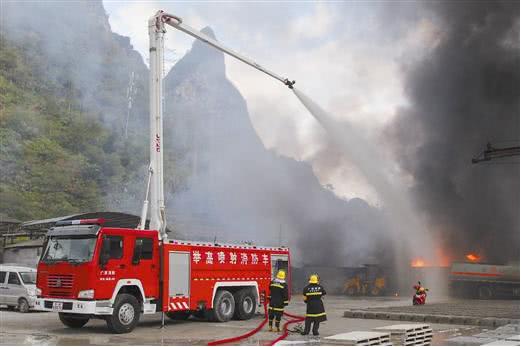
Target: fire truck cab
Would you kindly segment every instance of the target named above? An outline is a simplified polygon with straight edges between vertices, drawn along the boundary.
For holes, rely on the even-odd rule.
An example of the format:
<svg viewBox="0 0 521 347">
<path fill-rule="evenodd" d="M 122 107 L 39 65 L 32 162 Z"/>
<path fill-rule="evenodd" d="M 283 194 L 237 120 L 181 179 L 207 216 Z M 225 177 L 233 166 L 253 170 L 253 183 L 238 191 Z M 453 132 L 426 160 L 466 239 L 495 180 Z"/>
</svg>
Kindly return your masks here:
<svg viewBox="0 0 521 347">
<path fill-rule="evenodd" d="M 50 229 L 38 267 L 36 310 L 57 312 L 62 323 L 68 327 L 81 328 L 92 318 L 105 319 L 110 330 L 116 333 L 130 332 L 138 323 L 140 315 L 164 312 L 170 319 L 187 319 L 191 314 L 217 321 L 224 322 L 233 319 L 250 319 L 263 301 L 274 273 L 281 269 L 289 271 L 289 250 L 283 247 L 260 247 L 248 245 L 224 245 L 176 240 L 160 241 L 157 231 L 122 228 L 103 227 L 98 220 L 69 221 Z"/>
</svg>

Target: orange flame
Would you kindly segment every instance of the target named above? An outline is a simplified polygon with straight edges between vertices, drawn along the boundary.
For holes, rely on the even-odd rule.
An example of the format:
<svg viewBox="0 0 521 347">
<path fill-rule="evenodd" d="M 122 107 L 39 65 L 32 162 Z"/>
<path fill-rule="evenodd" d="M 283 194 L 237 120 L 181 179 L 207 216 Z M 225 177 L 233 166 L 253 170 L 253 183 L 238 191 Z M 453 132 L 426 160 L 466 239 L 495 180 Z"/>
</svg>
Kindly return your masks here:
<svg viewBox="0 0 521 347">
<path fill-rule="evenodd" d="M 470 253 L 466 255 L 466 259 L 472 262 L 476 262 L 480 260 L 480 256 L 473 253 Z"/>
<path fill-rule="evenodd" d="M 416 258 L 411 261 L 411 267 L 425 267 L 426 265 L 425 261 L 421 258 Z"/>
</svg>

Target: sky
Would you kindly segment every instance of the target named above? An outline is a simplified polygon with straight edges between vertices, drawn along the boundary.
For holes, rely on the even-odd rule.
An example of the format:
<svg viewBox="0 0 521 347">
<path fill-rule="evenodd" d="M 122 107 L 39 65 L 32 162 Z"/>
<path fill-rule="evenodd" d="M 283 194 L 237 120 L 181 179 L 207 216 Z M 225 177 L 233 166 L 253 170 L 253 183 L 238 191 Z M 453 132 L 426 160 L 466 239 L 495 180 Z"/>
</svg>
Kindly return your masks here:
<svg viewBox="0 0 521 347">
<path fill-rule="evenodd" d="M 434 48 L 444 30 L 429 11 L 416 2 L 356 2 L 220 2 L 120 1 L 103 0 L 112 30 L 119 34 L 130 37 L 132 45 L 141 53 L 147 64 L 148 46 L 147 19 L 160 9 L 181 17 L 186 24 L 198 30 L 210 25 L 219 41 L 278 74 L 297 81 L 296 85 L 340 121 L 351 122 L 382 148 L 382 153 L 392 158 L 393 154 L 388 152 L 381 135 L 385 128 L 395 117 L 399 109 L 408 106 L 403 80 L 408 68 Z M 323 185 L 333 188 L 336 194 L 345 198 L 362 197 L 375 206 L 380 202 L 374 190 L 348 159 L 332 149 L 325 133 L 285 86 L 244 64 L 226 57 L 226 75 L 246 99 L 253 125 L 264 145 L 282 155 L 310 162 Z M 192 46 L 193 38 L 172 28 L 165 37 L 165 65 L 170 68 Z M 396 164 L 395 174 L 407 179 Z"/>
</svg>

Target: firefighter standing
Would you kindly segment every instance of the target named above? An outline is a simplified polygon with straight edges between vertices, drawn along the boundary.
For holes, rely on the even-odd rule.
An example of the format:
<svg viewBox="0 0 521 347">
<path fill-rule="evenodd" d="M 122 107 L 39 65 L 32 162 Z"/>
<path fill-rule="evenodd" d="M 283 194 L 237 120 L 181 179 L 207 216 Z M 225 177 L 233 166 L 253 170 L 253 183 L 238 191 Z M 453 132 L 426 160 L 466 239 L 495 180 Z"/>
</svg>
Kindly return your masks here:
<svg viewBox="0 0 521 347">
<path fill-rule="evenodd" d="M 319 323 L 327 320 L 326 314 L 321 297 L 327 294 L 325 290 L 319 283 L 319 279 L 318 275 L 314 274 L 309 277 L 309 283 L 303 290 L 304 301 L 306 304 L 306 315 L 304 332 L 301 335 L 308 335 L 310 331 L 312 322 L 313 324 L 313 336 L 319 336 Z"/>
<path fill-rule="evenodd" d="M 277 274 L 275 279 L 271 282 L 270 286 L 269 301 L 269 331 L 273 331 L 273 321 L 275 321 L 275 327 L 277 332 L 280 332 L 280 322 L 284 311 L 284 307 L 288 305 L 288 287 L 285 280 L 286 274 L 284 270 L 279 270 Z"/>
</svg>

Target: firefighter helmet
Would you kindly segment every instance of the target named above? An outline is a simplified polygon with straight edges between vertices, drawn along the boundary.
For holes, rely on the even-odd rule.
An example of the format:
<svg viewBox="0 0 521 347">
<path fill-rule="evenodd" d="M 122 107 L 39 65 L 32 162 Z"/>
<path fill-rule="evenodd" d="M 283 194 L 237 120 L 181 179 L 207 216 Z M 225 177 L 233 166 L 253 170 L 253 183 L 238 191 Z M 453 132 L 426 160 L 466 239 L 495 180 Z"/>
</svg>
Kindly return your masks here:
<svg viewBox="0 0 521 347">
<path fill-rule="evenodd" d="M 319 282 L 319 276 L 316 274 L 312 274 L 309 278 L 309 283 L 314 284 L 318 284 Z"/>
<path fill-rule="evenodd" d="M 286 276 L 286 272 L 283 270 L 279 270 L 276 276 L 276 278 L 281 280 L 285 280 Z"/>
</svg>

